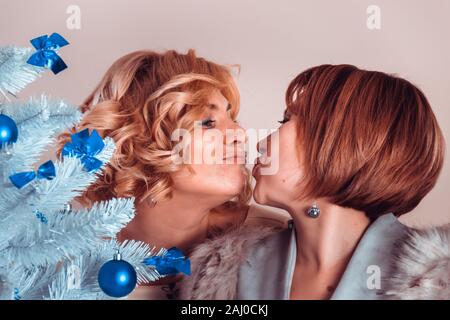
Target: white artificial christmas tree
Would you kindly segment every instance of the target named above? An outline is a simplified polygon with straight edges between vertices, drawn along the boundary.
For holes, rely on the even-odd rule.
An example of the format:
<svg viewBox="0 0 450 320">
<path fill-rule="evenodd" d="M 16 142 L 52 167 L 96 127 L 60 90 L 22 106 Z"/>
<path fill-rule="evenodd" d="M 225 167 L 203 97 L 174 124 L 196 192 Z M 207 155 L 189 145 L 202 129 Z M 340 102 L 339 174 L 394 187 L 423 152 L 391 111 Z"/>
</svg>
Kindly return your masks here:
<svg viewBox="0 0 450 320">
<path fill-rule="evenodd" d="M 100 299 L 109 298 L 99 286 L 98 275 L 100 268 L 119 250 L 122 259 L 131 264 L 136 272 L 138 283 L 153 281 L 161 277 L 156 267 L 148 264 L 150 258 L 164 259 L 168 251 L 163 248 L 157 252 L 147 244 L 135 241 L 117 242 L 114 235 L 134 217 L 134 199 L 122 198 L 96 203 L 89 209 L 76 210 L 71 208 L 69 203 L 96 180 L 98 173 L 107 163 L 113 154 L 115 146 L 111 138 L 103 139 L 104 146 L 95 158 L 103 164 L 94 172 L 88 172 L 80 156 L 62 156 L 53 163 L 37 163 L 41 155 L 49 145 L 56 145 L 56 136 L 79 121 L 82 116 L 78 110 L 62 101 L 54 101 L 43 95 L 25 102 L 13 102 L 18 92 L 41 75 L 45 68 L 31 65 L 27 62 L 33 53 L 32 48 L 0 47 L 0 102 L 0 117 L 7 121 L 13 120 L 17 127 L 17 140 L 1 144 L 0 153 L 0 299 Z M 25 175 L 35 177 L 18 188 L 11 177 L 28 171 Z M 46 166 L 54 168 L 54 176 L 43 176 L 38 169 Z M 0 121 L 0 130 L 5 138 L 11 128 L 7 126 L 3 132 Z"/>
</svg>

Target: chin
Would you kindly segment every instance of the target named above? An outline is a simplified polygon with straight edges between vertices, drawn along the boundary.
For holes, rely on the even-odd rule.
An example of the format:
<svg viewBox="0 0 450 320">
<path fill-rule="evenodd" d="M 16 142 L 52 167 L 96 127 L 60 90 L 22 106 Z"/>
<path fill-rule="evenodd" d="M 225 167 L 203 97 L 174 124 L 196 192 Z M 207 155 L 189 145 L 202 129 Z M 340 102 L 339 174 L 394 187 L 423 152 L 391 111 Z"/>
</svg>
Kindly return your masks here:
<svg viewBox="0 0 450 320">
<path fill-rule="evenodd" d="M 231 190 L 234 195 L 237 196 L 242 193 L 244 192 L 245 183 L 245 179 L 242 179 L 242 180 L 236 183 L 233 189 L 234 190 Z"/>
<path fill-rule="evenodd" d="M 244 191 L 245 183 L 245 179 L 243 178 L 239 178 L 237 179 L 232 181 L 228 181 L 225 185 L 223 184 L 219 187 L 216 190 L 221 194 L 226 197 L 232 198 L 239 195 L 240 194 Z"/>
<path fill-rule="evenodd" d="M 259 189 L 261 188 L 258 188 L 258 185 L 256 185 L 253 191 L 253 197 L 256 203 L 263 205 L 266 205 L 267 203 L 267 197 L 264 195 L 266 194 Z"/>
</svg>

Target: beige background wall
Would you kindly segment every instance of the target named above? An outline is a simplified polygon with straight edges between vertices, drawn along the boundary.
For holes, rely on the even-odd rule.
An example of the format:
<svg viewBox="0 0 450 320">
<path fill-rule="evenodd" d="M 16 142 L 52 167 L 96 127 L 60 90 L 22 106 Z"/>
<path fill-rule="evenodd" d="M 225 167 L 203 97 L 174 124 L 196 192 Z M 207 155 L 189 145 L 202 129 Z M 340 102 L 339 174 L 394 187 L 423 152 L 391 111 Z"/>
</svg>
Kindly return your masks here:
<svg viewBox="0 0 450 320">
<path fill-rule="evenodd" d="M 299 0 L 295 1 L 229 0 L 224 1 L 190 0 L 129 1 L 95 0 L 43 0 L 37 1 L 1 0 L 0 13 L 0 45 L 14 44 L 28 47 L 28 40 L 36 36 L 58 32 L 72 43 L 59 52 L 70 68 L 56 76 L 48 73 L 21 93 L 21 99 L 44 91 L 56 97 L 62 97 L 75 104 L 80 103 L 98 81 L 106 69 L 115 59 L 128 52 L 144 48 L 157 50 L 174 49 L 183 51 L 194 47 L 200 55 L 221 63 L 242 65 L 238 81 L 242 96 L 241 122 L 245 127 L 262 128 L 276 128 L 284 106 L 284 92 L 290 80 L 299 72 L 310 66 L 326 63 L 351 63 L 363 68 L 375 69 L 404 76 L 422 88 L 430 100 L 449 145 L 450 139 L 450 0 L 417 1 L 405 0 L 365 0 L 315 1 Z M 447 156 L 445 167 L 437 186 L 414 212 L 401 220 L 416 226 L 450 222 L 450 161 Z M 381 30 L 369 30 L 365 23 L 369 16 L 366 12 L 368 5 L 377 5 L 381 10 Z M 65 12 L 69 5 L 78 5 L 81 11 L 81 29 L 70 30 L 65 24 L 69 15 Z"/>
</svg>

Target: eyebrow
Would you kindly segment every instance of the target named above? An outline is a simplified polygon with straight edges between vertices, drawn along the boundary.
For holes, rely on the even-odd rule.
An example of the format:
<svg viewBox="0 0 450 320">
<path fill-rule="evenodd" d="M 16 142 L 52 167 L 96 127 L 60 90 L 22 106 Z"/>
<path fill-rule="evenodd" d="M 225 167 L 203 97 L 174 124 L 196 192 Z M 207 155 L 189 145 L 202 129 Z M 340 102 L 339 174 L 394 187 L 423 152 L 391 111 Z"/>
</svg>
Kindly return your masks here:
<svg viewBox="0 0 450 320">
<path fill-rule="evenodd" d="M 219 110 L 220 108 L 215 104 L 209 104 L 209 107 L 214 110 Z M 232 106 L 231 108 L 231 104 L 228 104 L 226 109 L 227 111 L 231 110 Z"/>
</svg>

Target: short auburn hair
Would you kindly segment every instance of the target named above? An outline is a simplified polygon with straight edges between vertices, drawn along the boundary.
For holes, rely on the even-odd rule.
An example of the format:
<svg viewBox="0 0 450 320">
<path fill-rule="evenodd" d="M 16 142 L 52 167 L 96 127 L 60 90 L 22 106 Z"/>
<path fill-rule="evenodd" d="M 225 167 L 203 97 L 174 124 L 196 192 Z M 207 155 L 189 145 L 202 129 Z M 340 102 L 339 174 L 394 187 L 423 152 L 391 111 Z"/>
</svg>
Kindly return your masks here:
<svg viewBox="0 0 450 320">
<path fill-rule="evenodd" d="M 286 93 L 286 111 L 298 117 L 298 146 L 301 150 L 301 158 L 304 163 L 305 173 L 300 183 L 302 191 L 299 198 L 314 197 L 325 197 L 335 204 L 356 209 L 364 212 L 371 220 L 385 213 L 392 213 L 399 216 L 414 209 L 435 184 L 443 164 L 445 144 L 443 136 L 429 103 L 421 91 L 407 80 L 380 72 L 363 70 L 351 65 L 321 65 L 309 69 L 298 75 L 290 84 Z"/>
<path fill-rule="evenodd" d="M 171 140 L 171 135 L 174 130 L 180 128 L 192 131 L 195 122 L 208 106 L 208 99 L 214 90 L 219 90 L 228 101 L 231 107 L 231 118 L 236 119 L 240 105 L 240 97 L 230 67 L 214 63 L 196 55 L 195 51 L 191 49 L 185 54 L 170 50 L 160 53 L 148 50 L 135 51 L 120 58 L 111 65 L 97 86 L 80 107 L 84 114 L 82 120 L 67 132 L 59 134 L 57 156 L 61 154 L 64 144 L 71 140 L 71 134 L 86 128 L 98 130 L 102 137 L 110 137 L 114 140 L 116 147 L 114 155 L 98 176 L 97 180 L 84 191 L 76 200 L 83 205 L 89 207 L 95 202 L 109 200 L 115 197 L 134 197 L 138 203 L 150 200 L 160 201 L 170 199 L 172 195 L 173 185 L 171 174 L 181 169 L 185 165 L 173 163 L 172 151 L 177 142 Z M 247 183 L 241 193 L 227 203 L 229 205 L 242 205 L 249 202 L 251 195 L 250 183 Z M 247 181 L 251 176 L 246 169 Z"/>
</svg>

